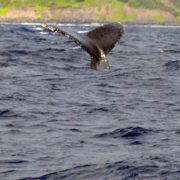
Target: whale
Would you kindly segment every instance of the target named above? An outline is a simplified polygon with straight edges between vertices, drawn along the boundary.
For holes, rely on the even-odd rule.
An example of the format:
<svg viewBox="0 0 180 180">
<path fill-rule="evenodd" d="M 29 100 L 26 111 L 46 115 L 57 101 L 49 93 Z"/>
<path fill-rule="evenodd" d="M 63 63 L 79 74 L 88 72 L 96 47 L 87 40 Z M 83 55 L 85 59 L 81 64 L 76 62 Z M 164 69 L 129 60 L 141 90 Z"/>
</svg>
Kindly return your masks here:
<svg viewBox="0 0 180 180">
<path fill-rule="evenodd" d="M 78 33 L 73 31 L 69 28 L 59 27 L 45 23 L 41 24 L 42 27 L 47 30 L 63 35 L 69 38 L 73 41 L 90 55 L 91 59 L 91 63 L 90 64 L 91 68 L 97 70 L 110 69 L 110 67 L 109 62 L 107 58 L 107 54 L 111 51 L 119 40 L 120 40 L 124 33 L 124 29 L 122 24 L 117 22 L 111 22 L 113 23 L 108 23 L 97 27 L 85 33 Z"/>
</svg>

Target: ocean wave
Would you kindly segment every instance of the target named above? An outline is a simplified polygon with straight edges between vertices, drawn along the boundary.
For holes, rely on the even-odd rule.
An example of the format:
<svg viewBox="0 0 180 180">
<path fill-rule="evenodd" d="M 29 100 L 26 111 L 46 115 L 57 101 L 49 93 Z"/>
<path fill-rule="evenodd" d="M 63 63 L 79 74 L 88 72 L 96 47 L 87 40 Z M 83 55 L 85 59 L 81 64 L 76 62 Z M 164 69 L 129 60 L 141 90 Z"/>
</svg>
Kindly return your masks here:
<svg viewBox="0 0 180 180">
<path fill-rule="evenodd" d="M 112 69 L 105 71 L 95 71 L 90 68 L 90 57 L 83 51 L 71 48 L 75 46 L 65 38 L 61 38 L 55 33 L 44 35 L 38 25 L 26 24 L 8 24 L 0 26 L 1 37 L 0 50 L 0 157 L 0 179 L 17 180 L 23 179 L 76 180 L 100 180 L 104 179 L 117 180 L 141 180 L 168 179 L 179 180 L 180 159 L 179 154 L 179 103 L 180 82 L 179 75 L 180 64 L 179 57 L 179 29 L 159 28 L 154 29 L 148 28 L 126 26 L 123 38 L 112 51 L 108 58 Z M 60 24 L 64 26 L 70 26 L 75 31 L 84 31 L 94 27 L 84 24 Z M 168 51 L 163 53 L 156 52 L 158 49 Z"/>
<path fill-rule="evenodd" d="M 142 127 L 126 127 L 128 128 L 117 129 L 110 132 L 103 133 L 96 135 L 95 136 L 95 137 L 102 138 L 108 137 L 109 138 L 135 138 L 140 137 L 146 134 L 148 134 L 152 132 L 153 132 L 155 131 L 151 129 L 147 129 Z"/>
<path fill-rule="evenodd" d="M 158 174 L 160 170 L 160 166 L 151 164 L 147 165 L 139 164 L 132 162 L 131 164 L 127 162 L 119 161 L 121 162 L 107 163 L 103 165 L 104 164 L 95 164 L 91 165 L 89 164 L 80 166 L 76 166 L 76 167 L 45 175 L 43 175 L 39 177 L 29 177 L 21 179 L 22 180 L 73 180 L 90 180 L 94 179 L 99 180 L 103 179 L 120 180 L 134 180 L 136 179 L 141 180 L 148 179 L 152 179 L 160 177 Z M 168 174 L 163 177 L 169 177 L 169 175 Z"/>
<path fill-rule="evenodd" d="M 164 64 L 164 66 L 166 69 L 167 70 L 175 71 L 180 69 L 180 61 L 178 60 L 174 60 L 176 61 L 170 61 Z"/>
<path fill-rule="evenodd" d="M 9 109 L 3 109 L 1 110 L 0 111 L 0 117 L 13 117 L 14 116 L 15 118 L 16 114 L 16 113 Z"/>
</svg>

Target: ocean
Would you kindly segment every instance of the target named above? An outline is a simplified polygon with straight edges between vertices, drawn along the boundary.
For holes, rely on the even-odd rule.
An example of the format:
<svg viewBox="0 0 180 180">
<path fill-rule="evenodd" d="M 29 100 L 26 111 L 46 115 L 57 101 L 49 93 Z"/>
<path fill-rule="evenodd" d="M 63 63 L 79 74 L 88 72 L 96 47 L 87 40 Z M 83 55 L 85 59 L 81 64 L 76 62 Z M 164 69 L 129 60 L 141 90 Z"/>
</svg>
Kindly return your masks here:
<svg viewBox="0 0 180 180">
<path fill-rule="evenodd" d="M 180 47 L 180 26 L 139 26 L 133 25 L 125 26 L 125 34 L 108 56 L 111 68 L 107 70 L 97 71 L 90 68 L 90 58 L 88 54 L 66 37 L 42 29 L 39 24 L 0 24 L 0 180 L 7 180 L 180 180 Z M 92 29 L 94 25 L 82 24 L 60 24 L 81 33 Z"/>
</svg>

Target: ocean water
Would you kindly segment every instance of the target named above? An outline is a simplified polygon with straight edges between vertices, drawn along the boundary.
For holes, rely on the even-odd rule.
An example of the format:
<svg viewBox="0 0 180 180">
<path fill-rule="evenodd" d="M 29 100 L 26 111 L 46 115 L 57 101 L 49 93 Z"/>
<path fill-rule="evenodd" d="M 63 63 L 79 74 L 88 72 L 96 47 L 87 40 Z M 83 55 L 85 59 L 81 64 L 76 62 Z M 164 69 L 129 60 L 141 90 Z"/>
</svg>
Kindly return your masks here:
<svg viewBox="0 0 180 180">
<path fill-rule="evenodd" d="M 180 27 L 153 27 L 125 26 L 125 34 L 108 56 L 111 66 L 111 70 L 99 71 L 90 69 L 90 57 L 70 40 L 57 34 L 45 31 L 37 24 L 0 24 L 0 180 L 133 180 L 180 180 Z M 94 28 L 91 26 L 83 25 L 69 25 L 74 31 L 84 32 Z"/>
</svg>

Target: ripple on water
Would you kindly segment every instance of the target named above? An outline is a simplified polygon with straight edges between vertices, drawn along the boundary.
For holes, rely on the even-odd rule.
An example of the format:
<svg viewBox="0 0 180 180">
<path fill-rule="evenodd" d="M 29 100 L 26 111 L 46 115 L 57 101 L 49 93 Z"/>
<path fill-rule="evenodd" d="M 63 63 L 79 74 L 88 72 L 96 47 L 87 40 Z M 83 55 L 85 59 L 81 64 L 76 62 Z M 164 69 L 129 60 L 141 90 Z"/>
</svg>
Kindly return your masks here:
<svg viewBox="0 0 180 180">
<path fill-rule="evenodd" d="M 124 138 L 131 139 L 143 136 L 150 133 L 154 132 L 155 131 L 151 129 L 147 129 L 142 127 L 128 127 L 126 128 L 113 130 L 112 132 L 108 132 L 96 135 L 95 136 L 95 137 L 102 138 L 106 137 L 113 138 Z"/>
<path fill-rule="evenodd" d="M 153 178 L 153 175 L 158 172 L 159 168 L 157 165 L 149 165 L 145 166 L 141 165 L 137 166 L 132 164 L 133 165 L 129 165 L 125 162 L 119 161 L 121 162 L 108 163 L 104 164 L 92 165 L 86 164 L 88 165 L 77 166 L 73 168 L 45 175 L 35 178 L 24 178 L 23 180 L 50 180 L 60 180 L 58 179 L 69 180 L 73 179 L 75 180 L 79 180 L 98 179 L 96 180 L 105 179 L 114 179 L 112 180 L 118 179 L 125 180 L 130 179 L 130 180 L 148 178 L 151 173 Z M 158 177 L 156 176 L 154 176 L 154 177 Z"/>
<path fill-rule="evenodd" d="M 66 38 L 50 32 L 46 33 L 39 25 L 12 24 L 4 25 L 0 24 L 0 31 L 1 42 L 0 47 L 0 176 L 0 180 L 34 179 L 45 180 L 93 180 L 155 180 L 168 179 L 179 180 L 180 169 L 179 138 L 180 100 L 179 102 L 180 86 L 179 72 L 180 68 L 179 53 L 179 29 L 157 28 L 126 26 L 123 38 L 116 46 L 108 57 L 111 67 L 109 71 L 95 71 L 90 68 L 90 58 L 85 52 L 78 48 L 73 48 L 75 44 Z M 92 27 L 72 25 L 75 31 L 86 31 Z M 158 48 L 162 52 L 157 52 Z"/>
<path fill-rule="evenodd" d="M 0 117 L 17 117 L 17 114 L 13 111 L 9 109 L 2 109 L 4 110 L 0 110 Z"/>
<path fill-rule="evenodd" d="M 176 61 L 170 61 L 164 64 L 164 67 L 167 69 L 165 70 L 174 71 L 180 70 L 180 61 L 178 60 L 174 60 Z"/>
</svg>

